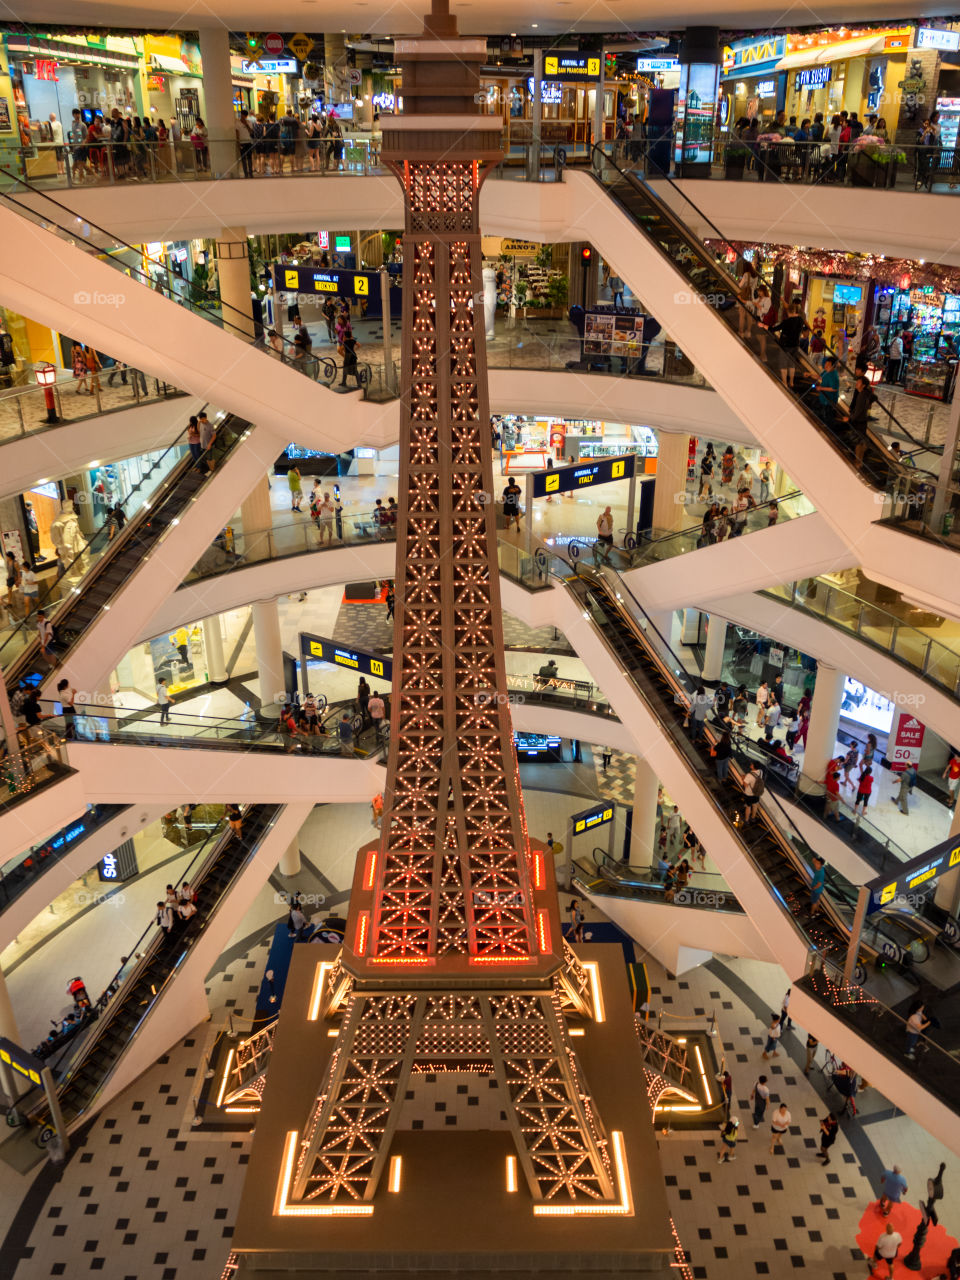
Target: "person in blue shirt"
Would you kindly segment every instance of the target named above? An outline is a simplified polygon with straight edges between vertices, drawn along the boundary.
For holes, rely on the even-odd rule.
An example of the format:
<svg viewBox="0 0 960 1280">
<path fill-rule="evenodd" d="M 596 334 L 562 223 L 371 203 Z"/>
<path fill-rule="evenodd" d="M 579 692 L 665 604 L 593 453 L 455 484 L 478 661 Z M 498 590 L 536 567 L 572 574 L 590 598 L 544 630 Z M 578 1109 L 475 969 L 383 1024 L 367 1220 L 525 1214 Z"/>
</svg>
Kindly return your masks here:
<svg viewBox="0 0 960 1280">
<path fill-rule="evenodd" d="M 881 1175 L 880 1181 L 882 1189 L 879 1202 L 879 1207 L 881 1214 L 888 1214 L 892 1204 L 901 1202 L 901 1197 L 908 1189 L 908 1185 L 900 1170 L 899 1166 L 895 1164 L 890 1170 L 885 1170 Z"/>
<path fill-rule="evenodd" d="M 815 911 L 825 886 L 825 866 L 824 859 L 815 855 L 813 859 L 813 866 L 810 890 L 810 903 L 811 911 Z"/>
<path fill-rule="evenodd" d="M 839 398 L 840 381 L 836 355 L 829 354 L 824 357 L 824 368 L 819 383 L 818 408 L 820 415 L 826 426 L 833 427 Z"/>
</svg>

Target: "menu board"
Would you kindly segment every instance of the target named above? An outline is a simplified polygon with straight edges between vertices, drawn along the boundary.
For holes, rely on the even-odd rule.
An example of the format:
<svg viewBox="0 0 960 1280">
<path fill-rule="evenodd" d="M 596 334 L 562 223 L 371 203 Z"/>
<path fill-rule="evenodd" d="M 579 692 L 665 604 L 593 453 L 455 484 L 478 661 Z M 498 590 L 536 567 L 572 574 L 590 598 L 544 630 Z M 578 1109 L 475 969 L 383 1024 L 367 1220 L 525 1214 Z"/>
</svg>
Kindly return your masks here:
<svg viewBox="0 0 960 1280">
<path fill-rule="evenodd" d="M 605 310 L 586 312 L 584 331 L 584 355 L 617 356 L 627 356 L 640 357 L 643 338 L 644 313 Z"/>
</svg>

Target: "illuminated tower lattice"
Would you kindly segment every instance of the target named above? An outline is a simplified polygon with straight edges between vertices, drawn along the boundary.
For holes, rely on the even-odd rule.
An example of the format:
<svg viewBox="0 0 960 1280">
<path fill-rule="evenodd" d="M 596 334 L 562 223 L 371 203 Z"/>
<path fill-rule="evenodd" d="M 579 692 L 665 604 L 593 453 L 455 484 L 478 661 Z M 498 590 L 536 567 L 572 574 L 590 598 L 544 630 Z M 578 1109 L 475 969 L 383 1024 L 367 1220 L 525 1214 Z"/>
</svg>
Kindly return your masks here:
<svg viewBox="0 0 960 1280">
<path fill-rule="evenodd" d="M 288 1205 L 362 1207 L 376 1192 L 411 1072 L 480 1072 L 495 1078 L 529 1192 L 540 1211 L 570 1212 L 616 1200 L 615 1155 L 594 1108 L 564 1024 L 564 1007 L 590 1014 L 589 978 L 563 943 L 552 866 L 528 838 L 507 702 L 496 546 L 480 263 L 478 200 L 483 173 L 501 158 L 500 117 L 481 114 L 477 102 L 485 39 L 459 39 L 445 0 L 436 0 L 422 37 L 395 44 L 402 71 L 404 114 L 383 120 L 383 157 L 403 185 L 406 221 L 403 243 L 403 359 L 395 646 L 392 730 L 381 840 L 358 855 L 344 950 L 316 997 L 320 1015 L 338 1008 L 344 1017 L 338 1040 L 296 1155 Z"/>
</svg>

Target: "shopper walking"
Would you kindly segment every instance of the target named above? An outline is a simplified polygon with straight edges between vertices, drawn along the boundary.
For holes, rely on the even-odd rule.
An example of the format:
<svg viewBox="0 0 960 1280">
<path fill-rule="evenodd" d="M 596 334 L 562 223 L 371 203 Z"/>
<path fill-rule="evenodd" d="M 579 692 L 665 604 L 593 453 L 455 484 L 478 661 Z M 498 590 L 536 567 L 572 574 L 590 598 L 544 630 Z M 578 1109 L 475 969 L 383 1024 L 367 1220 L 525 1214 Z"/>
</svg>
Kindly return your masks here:
<svg viewBox="0 0 960 1280">
<path fill-rule="evenodd" d="M 751 1092 L 750 1097 L 752 1108 L 753 1129 L 758 1128 L 763 1121 L 770 1092 L 765 1074 L 760 1074 Z"/>
<path fill-rule="evenodd" d="M 830 1150 L 836 1140 L 838 1129 L 838 1118 L 832 1111 L 822 1118 L 820 1122 L 820 1149 L 817 1155 L 824 1167 L 830 1164 Z"/>
<path fill-rule="evenodd" d="M 157 686 L 157 699 L 160 710 L 160 726 L 164 725 L 169 722 L 171 701 L 172 701 L 168 691 L 165 678 L 161 677 L 158 681 Z"/>
<path fill-rule="evenodd" d="M 771 1022 L 767 1032 L 767 1041 L 762 1056 L 764 1060 L 774 1057 L 775 1058 L 780 1056 L 777 1046 L 778 1046 L 782 1033 L 782 1028 L 779 1014 L 775 1013 L 771 1015 Z"/>
<path fill-rule="evenodd" d="M 806 1060 L 804 1070 L 804 1074 L 808 1076 L 815 1064 L 816 1054 L 819 1044 L 818 1039 L 811 1034 L 808 1033 L 805 1046 L 806 1050 Z"/>
<path fill-rule="evenodd" d="M 905 1053 L 907 1058 L 914 1059 L 916 1055 L 916 1049 L 921 1035 L 930 1025 L 930 1019 L 925 1016 L 925 1006 L 921 1003 L 911 1011 L 906 1024 L 906 1040 Z"/>
<path fill-rule="evenodd" d="M 893 1277 L 895 1273 L 895 1263 L 902 1241 L 902 1236 L 896 1230 L 891 1222 L 887 1222 L 884 1230 L 880 1235 L 876 1243 L 873 1259 L 874 1266 L 871 1270 L 871 1275 L 877 1275 L 877 1269 L 884 1261 L 887 1265 L 889 1277 Z"/>
<path fill-rule="evenodd" d="M 602 557 L 606 563 L 610 564 L 610 554 L 613 548 L 613 520 L 611 506 L 607 505 L 596 521 L 597 533 L 596 551 L 598 558 Z"/>
<path fill-rule="evenodd" d="M 744 823 L 753 821 L 756 817 L 760 807 L 760 801 L 765 789 L 765 784 L 759 765 L 755 762 L 751 762 L 742 780 L 742 787 L 745 800 L 744 817 Z"/>
<path fill-rule="evenodd" d="M 511 521 L 515 521 L 516 532 L 520 532 L 521 509 L 520 505 L 521 489 L 512 476 L 502 494 L 504 525 L 506 530 L 510 529 Z"/>
<path fill-rule="evenodd" d="M 739 1129 L 739 1119 L 730 1117 L 721 1127 L 720 1136 L 720 1149 L 718 1153 L 718 1163 L 727 1163 L 736 1159 L 736 1151 Z"/>
<path fill-rule="evenodd" d="M 911 763 L 899 773 L 898 792 L 890 798 L 899 805 L 900 810 L 905 816 L 909 816 L 909 798 L 912 794 L 918 776 L 915 765 Z"/>
<path fill-rule="evenodd" d="M 299 470 L 296 466 L 289 466 L 287 473 L 287 478 L 291 501 L 291 512 L 301 512 L 303 493 L 302 495 L 301 474 Z"/>
<path fill-rule="evenodd" d="M 941 776 L 947 782 L 947 786 L 950 796 L 949 807 L 952 811 L 956 808 L 958 792 L 960 785 L 960 752 L 952 748 L 952 754 Z"/>
<path fill-rule="evenodd" d="M 878 1202 L 878 1208 L 880 1213 L 885 1216 L 889 1213 L 893 1204 L 899 1204 L 904 1193 L 908 1192 L 908 1185 L 906 1180 L 903 1176 L 899 1165 L 894 1164 L 891 1169 L 883 1171 L 880 1178 L 881 1192 Z"/>
<path fill-rule="evenodd" d="M 340 745 L 340 754 L 347 757 L 353 757 L 355 753 L 354 741 L 355 737 L 352 719 L 349 710 L 344 710 L 338 723 L 338 730 Z"/>
<path fill-rule="evenodd" d="M 861 773 L 859 778 L 857 792 L 854 803 L 854 811 L 857 815 L 857 822 L 864 815 L 872 792 L 873 782 L 872 768 L 866 767 Z"/>
<path fill-rule="evenodd" d="M 771 1118 L 771 1132 L 770 1155 L 774 1155 L 778 1147 L 782 1149 L 784 1137 L 788 1131 L 792 1120 L 792 1116 L 785 1103 L 781 1102 L 774 1111 Z"/>
</svg>

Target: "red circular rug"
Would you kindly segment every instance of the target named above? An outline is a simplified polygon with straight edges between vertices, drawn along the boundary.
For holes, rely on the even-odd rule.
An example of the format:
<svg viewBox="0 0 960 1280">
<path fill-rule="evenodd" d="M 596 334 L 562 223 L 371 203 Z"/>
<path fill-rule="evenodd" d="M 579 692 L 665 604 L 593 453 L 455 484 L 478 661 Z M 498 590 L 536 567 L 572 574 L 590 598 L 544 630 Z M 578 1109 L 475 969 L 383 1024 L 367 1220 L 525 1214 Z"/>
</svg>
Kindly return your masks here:
<svg viewBox="0 0 960 1280">
<path fill-rule="evenodd" d="M 919 1208 L 907 1203 L 892 1204 L 889 1216 L 884 1216 L 879 1212 L 878 1201 L 874 1201 L 866 1209 L 860 1221 L 856 1242 L 868 1261 L 872 1260 L 877 1240 L 889 1219 L 903 1239 L 893 1273 L 896 1280 L 907 1280 L 912 1277 L 920 1277 L 927 1280 L 946 1272 L 947 1259 L 959 1241 L 948 1235 L 942 1225 L 929 1225 L 926 1240 L 921 1251 L 921 1270 L 909 1271 L 903 1264 L 903 1260 L 911 1250 L 915 1231 L 921 1219 Z M 875 1275 L 885 1279 L 890 1272 L 886 1261 L 875 1263 Z"/>
</svg>

